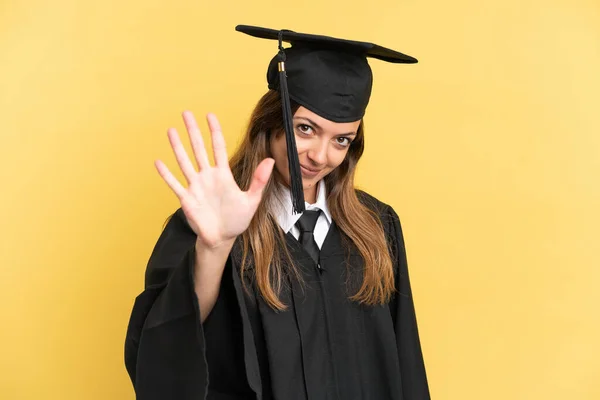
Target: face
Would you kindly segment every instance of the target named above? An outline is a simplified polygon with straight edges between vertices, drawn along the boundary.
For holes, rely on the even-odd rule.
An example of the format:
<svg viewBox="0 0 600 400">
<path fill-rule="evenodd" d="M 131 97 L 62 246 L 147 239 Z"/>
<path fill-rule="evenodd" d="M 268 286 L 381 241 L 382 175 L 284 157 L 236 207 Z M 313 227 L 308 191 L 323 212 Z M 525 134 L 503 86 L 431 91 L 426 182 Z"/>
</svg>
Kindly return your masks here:
<svg viewBox="0 0 600 400">
<path fill-rule="evenodd" d="M 305 200 L 313 204 L 316 200 L 316 193 L 317 183 L 342 163 L 347 153 L 351 143 L 355 138 L 361 121 L 345 123 L 336 123 L 323 118 L 301 106 L 293 117 L 293 124 L 299 160 L 301 168 Z M 285 183 L 289 186 L 290 182 L 285 135 L 281 133 L 272 137 L 270 147 L 271 153 L 275 161 L 275 167 L 277 171 L 284 179 Z"/>
</svg>

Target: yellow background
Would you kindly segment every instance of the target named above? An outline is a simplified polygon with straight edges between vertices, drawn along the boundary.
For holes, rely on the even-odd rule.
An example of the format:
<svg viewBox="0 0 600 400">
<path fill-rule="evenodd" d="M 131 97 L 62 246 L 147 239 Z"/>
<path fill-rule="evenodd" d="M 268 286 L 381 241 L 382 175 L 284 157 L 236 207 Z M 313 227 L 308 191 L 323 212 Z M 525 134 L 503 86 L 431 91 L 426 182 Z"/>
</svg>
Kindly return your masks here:
<svg viewBox="0 0 600 400">
<path fill-rule="evenodd" d="M 600 399 L 600 184 L 600 4 L 598 0 L 316 1 L 281 2 L 265 1 L 10 1 L 0 4 L 0 260 L 0 399 L 134 399 L 123 361 L 123 340 L 133 299 L 142 288 L 145 265 L 166 218 L 179 204 L 152 166 L 157 157 L 176 167 L 165 134 L 169 125 L 184 131 L 179 113 L 190 108 L 206 127 L 203 117 L 209 110 L 220 116 L 231 153 L 259 96 L 266 90 L 265 67 L 276 51 L 276 43 L 251 38 L 233 30 L 238 23 L 290 29 L 376 42 L 418 57 L 420 64 L 407 66 L 371 61 L 376 81 L 367 118 L 367 148 L 359 167 L 358 185 L 395 207 L 403 221 L 422 340 L 433 399 L 442 400 Z"/>
</svg>

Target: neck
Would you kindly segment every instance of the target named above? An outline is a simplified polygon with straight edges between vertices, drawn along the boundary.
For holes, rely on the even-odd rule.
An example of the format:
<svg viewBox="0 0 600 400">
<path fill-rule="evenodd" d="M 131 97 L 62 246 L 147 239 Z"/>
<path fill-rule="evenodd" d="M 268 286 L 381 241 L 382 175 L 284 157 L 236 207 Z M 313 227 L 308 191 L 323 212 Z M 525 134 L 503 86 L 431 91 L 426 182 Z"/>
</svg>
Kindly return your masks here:
<svg viewBox="0 0 600 400">
<path fill-rule="evenodd" d="M 310 204 L 312 204 L 316 203 L 317 197 L 317 191 L 318 183 L 306 189 L 304 189 L 304 200 Z"/>
<path fill-rule="evenodd" d="M 317 191 L 320 181 L 310 187 L 306 188 L 303 190 L 304 200 L 310 204 L 312 204 L 316 203 L 317 197 Z M 289 185 L 277 171 L 277 173 L 276 178 L 279 183 L 284 186 L 288 188 L 288 190 L 290 189 Z"/>
</svg>

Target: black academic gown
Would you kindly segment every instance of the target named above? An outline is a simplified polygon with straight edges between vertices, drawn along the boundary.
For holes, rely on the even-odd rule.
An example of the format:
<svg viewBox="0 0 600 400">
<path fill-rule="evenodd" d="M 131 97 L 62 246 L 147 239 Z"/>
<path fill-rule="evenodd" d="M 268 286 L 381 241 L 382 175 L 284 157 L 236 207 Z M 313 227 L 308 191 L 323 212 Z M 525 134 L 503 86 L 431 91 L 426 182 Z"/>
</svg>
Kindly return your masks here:
<svg viewBox="0 0 600 400">
<path fill-rule="evenodd" d="M 363 306 L 350 301 L 348 297 L 360 283 L 362 260 L 357 250 L 343 245 L 343 234 L 333 222 L 321 249 L 319 268 L 291 234 L 286 234 L 286 244 L 303 275 L 304 284 L 291 280 L 280 296 L 289 309 L 281 312 L 273 311 L 257 294 L 249 282 L 250 292 L 243 290 L 235 249 L 227 260 L 218 299 L 210 315 L 202 325 L 192 281 L 195 235 L 188 225 L 181 208 L 173 215 L 160 237 L 150 258 L 146 272 L 145 290 L 135 299 L 125 342 L 125 363 L 139 400 L 178 399 L 240 400 L 244 399 L 277 400 L 425 400 L 430 398 L 409 280 L 401 224 L 393 209 L 363 192 L 358 192 L 360 200 L 380 216 L 392 253 L 395 269 L 397 293 L 389 304 L 375 307 Z"/>
</svg>

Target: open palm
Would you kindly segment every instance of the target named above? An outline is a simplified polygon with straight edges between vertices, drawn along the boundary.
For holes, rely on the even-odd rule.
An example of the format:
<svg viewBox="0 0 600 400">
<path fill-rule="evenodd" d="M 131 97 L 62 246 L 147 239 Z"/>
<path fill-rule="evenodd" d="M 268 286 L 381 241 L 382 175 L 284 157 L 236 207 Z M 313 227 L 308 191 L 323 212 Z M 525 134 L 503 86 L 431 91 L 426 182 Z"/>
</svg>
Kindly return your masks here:
<svg viewBox="0 0 600 400">
<path fill-rule="evenodd" d="M 246 230 L 259 205 L 263 191 L 270 177 L 275 162 L 269 157 L 260 163 L 254 173 L 250 188 L 246 191 L 242 191 L 235 181 L 229 167 L 225 143 L 218 120 L 214 114 L 208 114 L 207 118 L 211 134 L 215 166 L 210 165 L 202 136 L 192 113 L 186 110 L 183 116 L 197 164 L 197 171 L 184 148 L 177 132 L 173 127 L 168 130 L 168 136 L 179 166 L 187 182 L 187 187 L 183 186 L 173 175 L 162 161 L 156 160 L 155 165 L 160 175 L 178 197 L 189 224 L 203 244 L 209 248 L 213 248 L 234 239 Z"/>
</svg>

